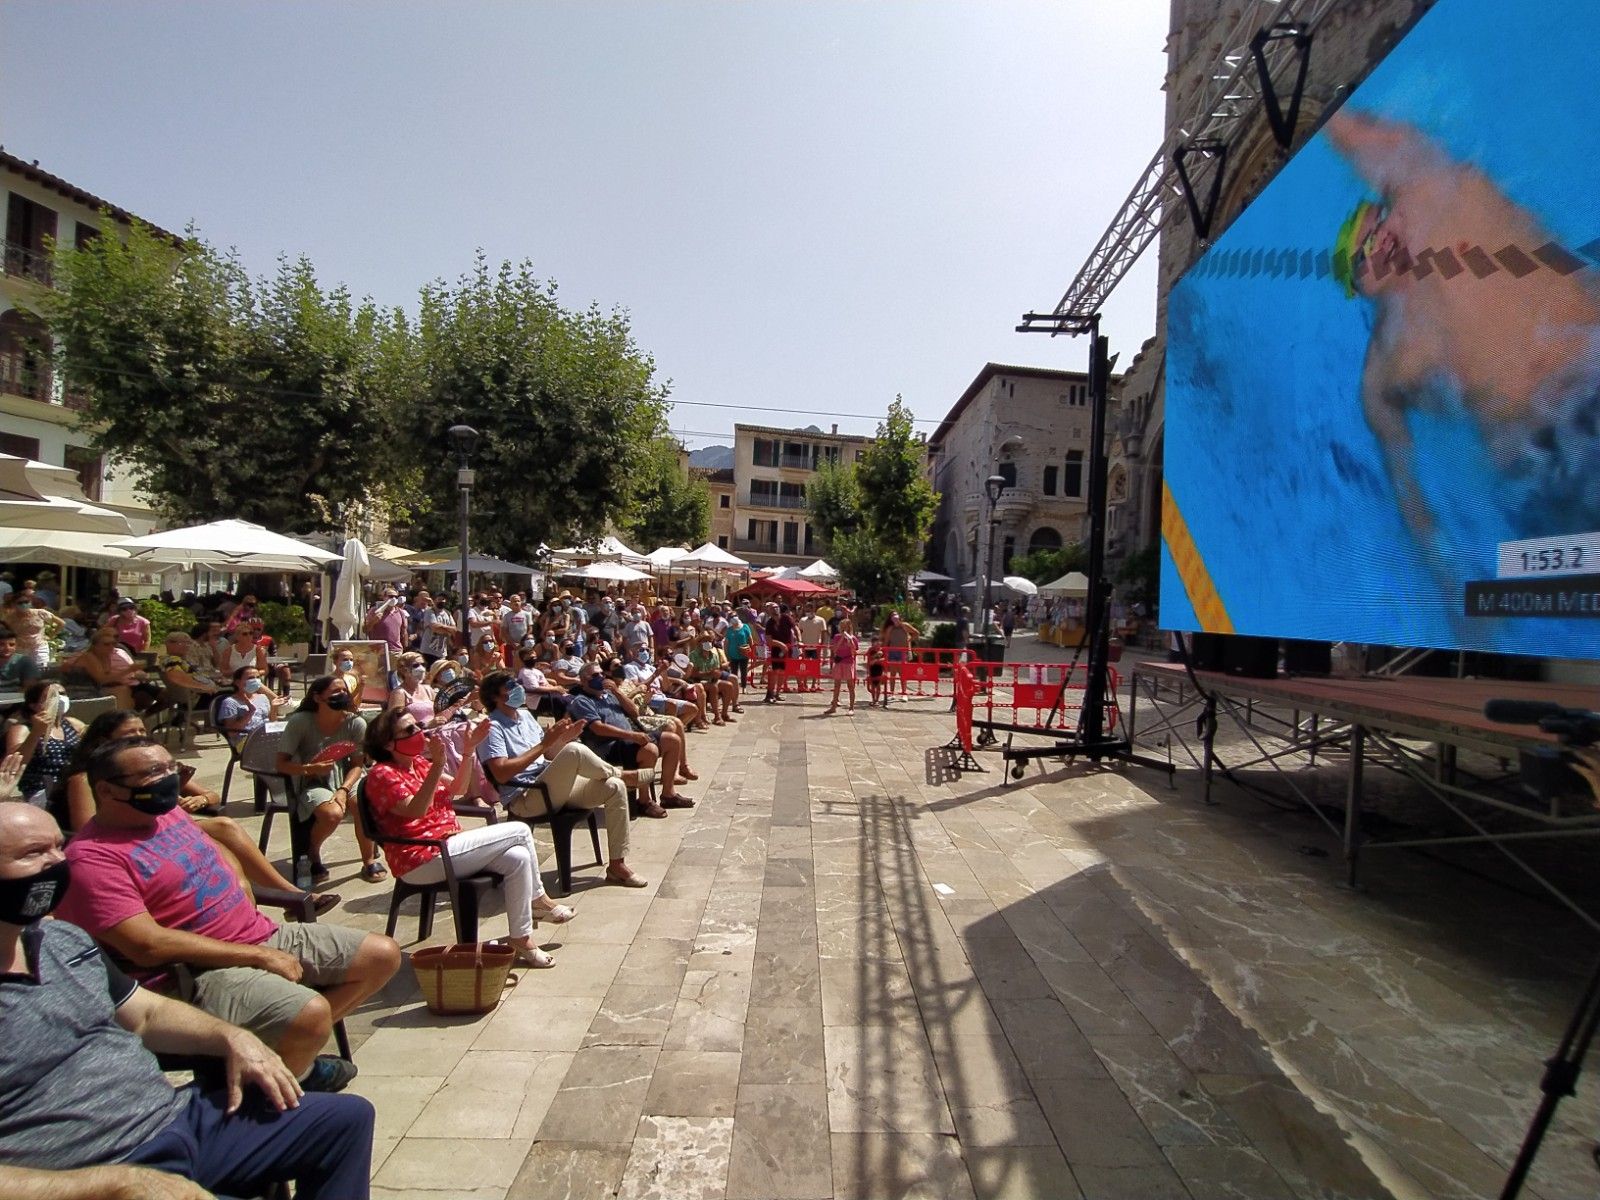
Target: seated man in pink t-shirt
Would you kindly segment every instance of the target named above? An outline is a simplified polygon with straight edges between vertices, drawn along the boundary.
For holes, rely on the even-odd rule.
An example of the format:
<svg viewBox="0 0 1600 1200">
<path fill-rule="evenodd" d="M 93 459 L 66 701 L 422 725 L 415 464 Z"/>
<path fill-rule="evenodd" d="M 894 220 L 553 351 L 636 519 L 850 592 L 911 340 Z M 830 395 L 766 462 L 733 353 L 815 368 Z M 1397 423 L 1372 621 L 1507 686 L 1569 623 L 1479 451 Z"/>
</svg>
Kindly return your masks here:
<svg viewBox="0 0 1600 1200">
<path fill-rule="evenodd" d="M 178 774 L 167 749 L 150 738 L 135 737 L 105 743 L 90 755 L 86 769 L 97 812 L 66 847 L 74 883 L 58 915 L 85 929 L 131 967 L 130 974 L 146 985 L 173 987 L 206 1012 L 254 1032 L 277 1051 L 308 1090 L 338 1091 L 354 1077 L 354 1065 L 319 1054 L 335 1023 L 383 986 L 400 966 L 400 951 L 393 939 L 340 926 L 306 923 L 280 926 L 258 911 L 242 888 L 237 869 L 177 806 Z"/>
</svg>

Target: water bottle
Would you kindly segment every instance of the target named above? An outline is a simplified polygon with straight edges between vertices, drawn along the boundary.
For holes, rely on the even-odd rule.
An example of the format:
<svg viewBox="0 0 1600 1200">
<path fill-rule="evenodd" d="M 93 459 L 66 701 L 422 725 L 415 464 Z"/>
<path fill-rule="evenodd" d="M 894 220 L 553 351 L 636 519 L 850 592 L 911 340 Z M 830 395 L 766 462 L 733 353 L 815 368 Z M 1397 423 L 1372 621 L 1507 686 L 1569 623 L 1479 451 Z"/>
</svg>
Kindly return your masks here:
<svg viewBox="0 0 1600 1200">
<path fill-rule="evenodd" d="M 310 856 L 303 854 L 295 857 L 293 877 L 296 887 L 303 891 L 310 891 L 313 881 Z"/>
</svg>

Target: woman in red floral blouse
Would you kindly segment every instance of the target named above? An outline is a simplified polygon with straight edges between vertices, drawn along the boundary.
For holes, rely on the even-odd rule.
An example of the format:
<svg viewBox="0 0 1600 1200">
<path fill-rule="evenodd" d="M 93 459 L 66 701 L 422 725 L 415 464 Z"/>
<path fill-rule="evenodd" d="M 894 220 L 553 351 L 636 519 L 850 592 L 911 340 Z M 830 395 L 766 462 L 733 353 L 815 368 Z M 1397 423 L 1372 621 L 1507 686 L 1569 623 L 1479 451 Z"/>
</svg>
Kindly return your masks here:
<svg viewBox="0 0 1600 1200">
<path fill-rule="evenodd" d="M 453 779 L 444 774 L 444 747 L 438 739 L 428 737 L 408 709 L 387 709 L 370 722 L 365 737 L 366 755 L 372 763 L 363 787 L 380 832 L 397 837 L 446 838 L 454 868 L 464 876 L 487 870 L 502 876 L 512 944 L 521 963 L 537 967 L 553 966 L 553 958 L 533 943 L 532 932 L 540 920 L 563 924 L 576 914 L 570 907 L 552 902 L 543 892 L 532 833 L 525 823 L 510 821 L 463 831 L 451 804 L 471 790 L 477 768 L 476 749 L 488 733 L 488 721 L 477 723 L 464 738 L 461 772 Z M 445 876 L 439 849 L 429 846 L 387 845 L 383 848 L 393 875 L 409 883 L 441 882 Z"/>
</svg>

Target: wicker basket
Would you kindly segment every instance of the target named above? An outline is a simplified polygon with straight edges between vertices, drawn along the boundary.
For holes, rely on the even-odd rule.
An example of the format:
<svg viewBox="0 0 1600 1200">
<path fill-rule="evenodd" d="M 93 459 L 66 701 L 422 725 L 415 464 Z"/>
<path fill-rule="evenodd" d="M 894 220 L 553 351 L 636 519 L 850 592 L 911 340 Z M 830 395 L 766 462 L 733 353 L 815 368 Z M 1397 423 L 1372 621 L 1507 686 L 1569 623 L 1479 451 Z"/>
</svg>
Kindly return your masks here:
<svg viewBox="0 0 1600 1200">
<path fill-rule="evenodd" d="M 431 1012 L 442 1015 L 479 1014 L 493 1010 L 499 1003 L 516 953 L 507 941 L 427 947 L 412 954 L 411 962 L 426 1004 Z"/>
</svg>

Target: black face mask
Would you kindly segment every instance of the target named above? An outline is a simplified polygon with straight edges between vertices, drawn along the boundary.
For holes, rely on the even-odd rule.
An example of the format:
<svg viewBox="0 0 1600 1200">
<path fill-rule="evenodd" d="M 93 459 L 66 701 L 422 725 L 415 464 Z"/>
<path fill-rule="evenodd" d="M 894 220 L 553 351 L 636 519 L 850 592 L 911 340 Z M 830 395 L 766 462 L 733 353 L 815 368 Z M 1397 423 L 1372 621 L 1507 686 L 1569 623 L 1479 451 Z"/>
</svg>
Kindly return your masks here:
<svg viewBox="0 0 1600 1200">
<path fill-rule="evenodd" d="M 624 681 L 626 678 L 625 670 L 619 668 L 610 672 L 610 678 L 615 681 L 620 682 Z"/>
<path fill-rule="evenodd" d="M 0 880 L 0 922 L 24 927 L 51 913 L 63 899 L 70 881 L 69 863 L 64 859 L 58 863 L 34 875 L 13 879 Z"/>
<path fill-rule="evenodd" d="M 142 813 L 154 816 L 160 816 L 173 810 L 178 805 L 181 786 L 179 775 L 175 772 L 152 783 L 129 789 L 130 794 L 126 801 L 129 806 Z"/>
<path fill-rule="evenodd" d="M 351 702 L 351 696 L 347 693 L 340 693 L 328 697 L 325 702 L 327 707 L 335 711 L 343 711 L 349 709 Z"/>
</svg>

